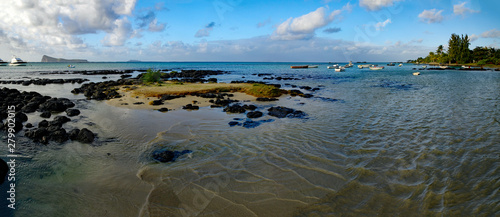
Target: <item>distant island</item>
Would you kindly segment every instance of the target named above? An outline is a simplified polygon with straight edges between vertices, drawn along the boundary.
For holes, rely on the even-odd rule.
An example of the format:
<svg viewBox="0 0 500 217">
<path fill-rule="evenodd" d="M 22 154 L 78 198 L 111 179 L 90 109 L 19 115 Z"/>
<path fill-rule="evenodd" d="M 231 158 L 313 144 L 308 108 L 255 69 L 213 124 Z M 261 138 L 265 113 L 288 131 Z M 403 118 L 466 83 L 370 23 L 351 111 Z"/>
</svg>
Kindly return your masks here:
<svg viewBox="0 0 500 217">
<path fill-rule="evenodd" d="M 44 55 L 41 60 L 41 62 L 56 62 L 73 63 L 87 63 L 88 61 L 84 59 L 70 59 L 56 58 L 45 55 Z"/>
</svg>

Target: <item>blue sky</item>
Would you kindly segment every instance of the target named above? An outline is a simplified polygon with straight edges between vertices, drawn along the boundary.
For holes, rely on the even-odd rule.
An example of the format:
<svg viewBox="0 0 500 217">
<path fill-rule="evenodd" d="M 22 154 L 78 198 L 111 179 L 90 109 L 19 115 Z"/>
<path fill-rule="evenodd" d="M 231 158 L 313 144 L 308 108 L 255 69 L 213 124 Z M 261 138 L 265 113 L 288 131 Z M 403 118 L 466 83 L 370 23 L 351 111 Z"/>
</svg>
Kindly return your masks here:
<svg viewBox="0 0 500 217">
<path fill-rule="evenodd" d="M 446 1 L 426 0 L 420 1 L 398 0 L 367 0 L 351 1 L 329 0 L 276 1 L 242 0 L 212 0 L 208 1 L 182 0 L 165 1 L 123 0 L 54 1 L 48 0 L 7 0 L 0 16 L 0 58 L 7 60 L 14 54 L 28 61 L 40 61 L 42 55 L 69 58 L 81 58 L 93 61 L 126 61 L 131 59 L 146 61 L 338 61 L 404 61 L 426 55 L 440 44 L 446 45 L 451 33 L 468 34 L 472 40 L 470 48 L 485 46 L 500 48 L 500 3 L 495 0 L 484 1 L 474 0 L 463 1 L 455 0 Z"/>
</svg>

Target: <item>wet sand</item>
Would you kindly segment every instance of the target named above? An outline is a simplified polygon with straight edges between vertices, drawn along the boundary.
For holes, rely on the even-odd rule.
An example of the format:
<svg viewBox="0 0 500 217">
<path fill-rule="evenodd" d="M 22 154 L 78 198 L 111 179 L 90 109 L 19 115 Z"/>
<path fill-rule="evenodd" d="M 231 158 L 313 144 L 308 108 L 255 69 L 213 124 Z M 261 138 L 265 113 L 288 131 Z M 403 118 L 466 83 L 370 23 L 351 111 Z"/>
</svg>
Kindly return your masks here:
<svg viewBox="0 0 500 217">
<path fill-rule="evenodd" d="M 139 87 L 133 90 L 127 87 L 120 87 L 118 91 L 122 96 L 121 98 L 112 99 L 106 101 L 107 104 L 113 106 L 131 109 L 146 109 L 157 110 L 161 108 L 167 108 L 170 110 L 177 110 L 188 104 L 195 105 L 201 107 L 207 107 L 213 104 L 209 102 L 211 98 L 204 98 L 196 96 L 188 95 L 184 97 L 164 101 L 164 105 L 150 105 L 151 102 L 160 98 L 150 96 L 153 90 L 155 90 L 153 95 L 172 94 L 182 94 L 188 92 L 207 92 L 204 90 L 209 90 L 212 86 L 205 84 L 205 88 L 200 88 L 195 91 L 191 88 L 179 89 L 180 88 L 172 89 L 167 89 L 160 87 Z M 257 97 L 252 96 L 241 92 L 229 92 L 235 96 L 229 98 L 243 102 L 247 102 L 256 101 Z"/>
</svg>

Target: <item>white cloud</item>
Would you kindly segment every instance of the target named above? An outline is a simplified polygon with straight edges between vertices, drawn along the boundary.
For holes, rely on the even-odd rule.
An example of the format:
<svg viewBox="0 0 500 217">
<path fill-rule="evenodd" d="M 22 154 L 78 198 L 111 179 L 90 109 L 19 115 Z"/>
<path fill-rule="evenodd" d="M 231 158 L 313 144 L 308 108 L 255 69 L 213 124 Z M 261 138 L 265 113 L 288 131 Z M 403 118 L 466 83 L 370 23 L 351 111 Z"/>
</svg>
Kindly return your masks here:
<svg viewBox="0 0 500 217">
<path fill-rule="evenodd" d="M 359 4 L 360 6 L 372 11 L 378 10 L 382 8 L 382 7 L 386 7 L 391 6 L 396 2 L 401 1 L 399 0 L 360 0 Z"/>
<path fill-rule="evenodd" d="M 9 1 L 2 3 L 2 11 L 0 14 L 0 29 L 4 30 L 7 38 L 13 39 L 18 38 L 24 42 L 26 46 L 36 50 L 53 49 L 73 49 L 86 48 L 89 46 L 81 39 L 81 35 L 105 33 L 102 42 L 108 45 L 123 45 L 132 33 L 133 35 L 133 30 L 130 26 L 127 17 L 131 15 L 133 8 L 134 10 L 136 0 L 86 0 L 88 1 L 76 0 L 57 1 L 49 0 L 26 0 L 22 1 Z M 10 48 L 14 49 L 12 45 Z"/>
<path fill-rule="evenodd" d="M 383 29 L 388 23 L 391 23 L 391 19 L 388 19 L 383 22 L 379 22 L 376 24 L 375 25 L 376 30 L 379 31 Z"/>
<path fill-rule="evenodd" d="M 433 23 L 438 23 L 442 21 L 443 20 L 443 16 L 440 14 L 444 11 L 443 10 L 437 11 L 437 9 L 433 9 L 429 10 L 425 10 L 417 16 L 421 19 L 422 22 Z"/>
<path fill-rule="evenodd" d="M 203 37 L 207 37 L 210 36 L 211 31 L 212 32 L 215 25 L 215 22 L 212 22 L 208 24 L 205 27 L 205 28 L 198 30 L 196 34 L 195 33 L 195 37 L 199 38 Z"/>
<path fill-rule="evenodd" d="M 486 38 L 500 38 L 500 31 L 496 29 L 491 29 L 493 30 L 486 31 L 481 34 L 481 37 Z"/>
<path fill-rule="evenodd" d="M 127 39 L 131 38 L 133 31 L 132 32 L 132 27 L 130 23 L 127 18 L 122 18 L 124 19 L 115 20 L 114 25 L 115 25 L 111 32 L 105 36 L 103 40 L 101 41 L 104 46 L 122 46 L 125 42 Z"/>
<path fill-rule="evenodd" d="M 459 15 L 465 16 L 466 13 L 479 13 L 479 11 L 473 10 L 465 7 L 466 2 L 463 2 L 459 4 L 453 6 L 453 10 L 454 14 Z"/>
<path fill-rule="evenodd" d="M 272 36 L 272 39 L 283 40 L 292 40 L 309 39 L 313 37 L 316 30 L 327 25 L 336 19 L 344 11 L 352 11 L 352 7 L 349 3 L 339 10 L 328 13 L 328 8 L 322 7 L 319 8 L 314 11 L 296 18 L 291 17 L 284 22 L 278 25 Z"/>
</svg>

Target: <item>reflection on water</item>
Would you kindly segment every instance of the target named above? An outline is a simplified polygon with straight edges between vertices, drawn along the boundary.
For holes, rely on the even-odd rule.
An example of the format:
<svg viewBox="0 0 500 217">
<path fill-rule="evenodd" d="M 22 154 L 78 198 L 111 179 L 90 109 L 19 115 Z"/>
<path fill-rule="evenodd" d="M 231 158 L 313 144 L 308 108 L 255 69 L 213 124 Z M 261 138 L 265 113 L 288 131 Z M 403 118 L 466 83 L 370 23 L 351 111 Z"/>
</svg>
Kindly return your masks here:
<svg viewBox="0 0 500 217">
<path fill-rule="evenodd" d="M 420 76 L 411 76 L 411 70 L 375 72 L 346 71 L 345 76 L 328 72 L 302 75 L 305 79 L 286 83 L 315 87 L 323 85 L 314 95 L 322 98 L 282 98 L 278 103 L 255 103 L 261 111 L 275 104 L 302 110 L 308 114 L 308 119 L 277 119 L 254 128 L 230 127 L 227 123 L 236 118 L 244 118 L 243 114 L 227 114 L 218 109 L 203 108 L 199 111 L 176 111 L 164 113 L 152 111 L 113 108 L 101 102 L 82 103 L 84 117 L 76 125 L 92 122 L 91 129 L 99 134 L 100 146 L 89 146 L 77 143 L 70 143 L 60 147 L 36 154 L 24 163 L 20 190 L 19 216 L 32 212 L 36 216 L 78 216 L 313 216 L 342 215 L 363 216 L 382 215 L 421 216 L 434 215 L 457 216 L 494 216 L 500 211 L 500 173 L 499 168 L 500 121 L 500 74 L 493 72 L 430 71 Z M 157 163 L 149 158 L 149 153 L 161 147 L 176 150 L 194 150 L 191 154 L 183 156 L 171 163 Z M 324 98 L 339 99 L 342 101 L 329 101 Z"/>
</svg>

